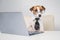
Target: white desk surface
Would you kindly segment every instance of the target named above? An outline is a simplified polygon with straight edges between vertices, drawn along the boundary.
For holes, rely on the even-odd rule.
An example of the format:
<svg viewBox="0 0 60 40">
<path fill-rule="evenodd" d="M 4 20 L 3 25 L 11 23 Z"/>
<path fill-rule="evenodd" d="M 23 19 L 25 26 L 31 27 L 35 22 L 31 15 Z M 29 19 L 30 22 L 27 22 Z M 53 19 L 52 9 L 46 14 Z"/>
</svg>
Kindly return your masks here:
<svg viewBox="0 0 60 40">
<path fill-rule="evenodd" d="M 31 36 L 27 36 L 15 35 L 10 34 L 0 33 L 0 40 L 60 40 L 60 31 L 45 31 L 44 33 Z"/>
</svg>

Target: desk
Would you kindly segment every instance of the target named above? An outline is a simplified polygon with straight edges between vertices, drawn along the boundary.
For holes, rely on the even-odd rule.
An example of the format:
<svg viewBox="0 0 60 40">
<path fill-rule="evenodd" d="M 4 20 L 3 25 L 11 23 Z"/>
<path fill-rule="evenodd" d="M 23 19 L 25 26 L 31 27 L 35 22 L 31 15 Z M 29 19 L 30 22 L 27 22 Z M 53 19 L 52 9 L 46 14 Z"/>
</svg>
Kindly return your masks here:
<svg viewBox="0 0 60 40">
<path fill-rule="evenodd" d="M 10 34 L 0 33 L 0 40 L 60 40 L 60 31 L 45 31 L 44 33 L 31 36 L 26 36 L 14 35 Z"/>
</svg>

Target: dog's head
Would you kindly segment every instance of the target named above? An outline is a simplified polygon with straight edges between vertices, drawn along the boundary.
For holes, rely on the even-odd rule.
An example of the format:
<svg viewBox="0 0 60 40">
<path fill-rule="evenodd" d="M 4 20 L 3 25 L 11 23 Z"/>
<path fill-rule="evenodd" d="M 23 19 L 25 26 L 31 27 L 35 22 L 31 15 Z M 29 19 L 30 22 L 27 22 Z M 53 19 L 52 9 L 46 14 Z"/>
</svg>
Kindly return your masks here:
<svg viewBox="0 0 60 40">
<path fill-rule="evenodd" d="M 45 11 L 45 7 L 43 6 L 37 5 L 30 8 L 31 13 L 32 11 L 34 15 L 40 14 L 39 15 L 40 17 L 43 11 Z"/>
</svg>

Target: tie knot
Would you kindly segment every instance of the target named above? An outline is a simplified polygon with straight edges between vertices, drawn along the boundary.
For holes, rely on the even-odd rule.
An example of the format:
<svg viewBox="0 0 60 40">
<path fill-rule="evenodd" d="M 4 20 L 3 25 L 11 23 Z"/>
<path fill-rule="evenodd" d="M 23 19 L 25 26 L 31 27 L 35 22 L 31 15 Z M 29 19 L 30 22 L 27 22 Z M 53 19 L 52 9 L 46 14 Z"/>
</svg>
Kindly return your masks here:
<svg viewBox="0 0 60 40">
<path fill-rule="evenodd" d="M 36 21 L 40 20 L 38 19 L 40 18 L 35 18 Z"/>
</svg>

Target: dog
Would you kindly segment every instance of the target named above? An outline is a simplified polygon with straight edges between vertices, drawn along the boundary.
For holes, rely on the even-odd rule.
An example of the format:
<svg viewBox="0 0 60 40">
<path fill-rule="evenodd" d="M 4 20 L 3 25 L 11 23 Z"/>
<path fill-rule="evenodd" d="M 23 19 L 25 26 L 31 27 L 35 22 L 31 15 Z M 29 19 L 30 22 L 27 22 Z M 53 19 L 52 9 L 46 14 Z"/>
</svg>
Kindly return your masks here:
<svg viewBox="0 0 60 40">
<path fill-rule="evenodd" d="M 33 6 L 29 9 L 30 11 L 31 12 L 32 12 L 34 16 L 35 17 L 31 18 L 32 22 L 31 20 L 28 28 L 28 30 L 30 33 L 39 32 L 44 32 L 44 29 L 43 24 L 41 20 L 43 12 L 44 10 L 45 12 L 45 7 L 44 6 L 36 5 L 37 6 Z"/>
</svg>

